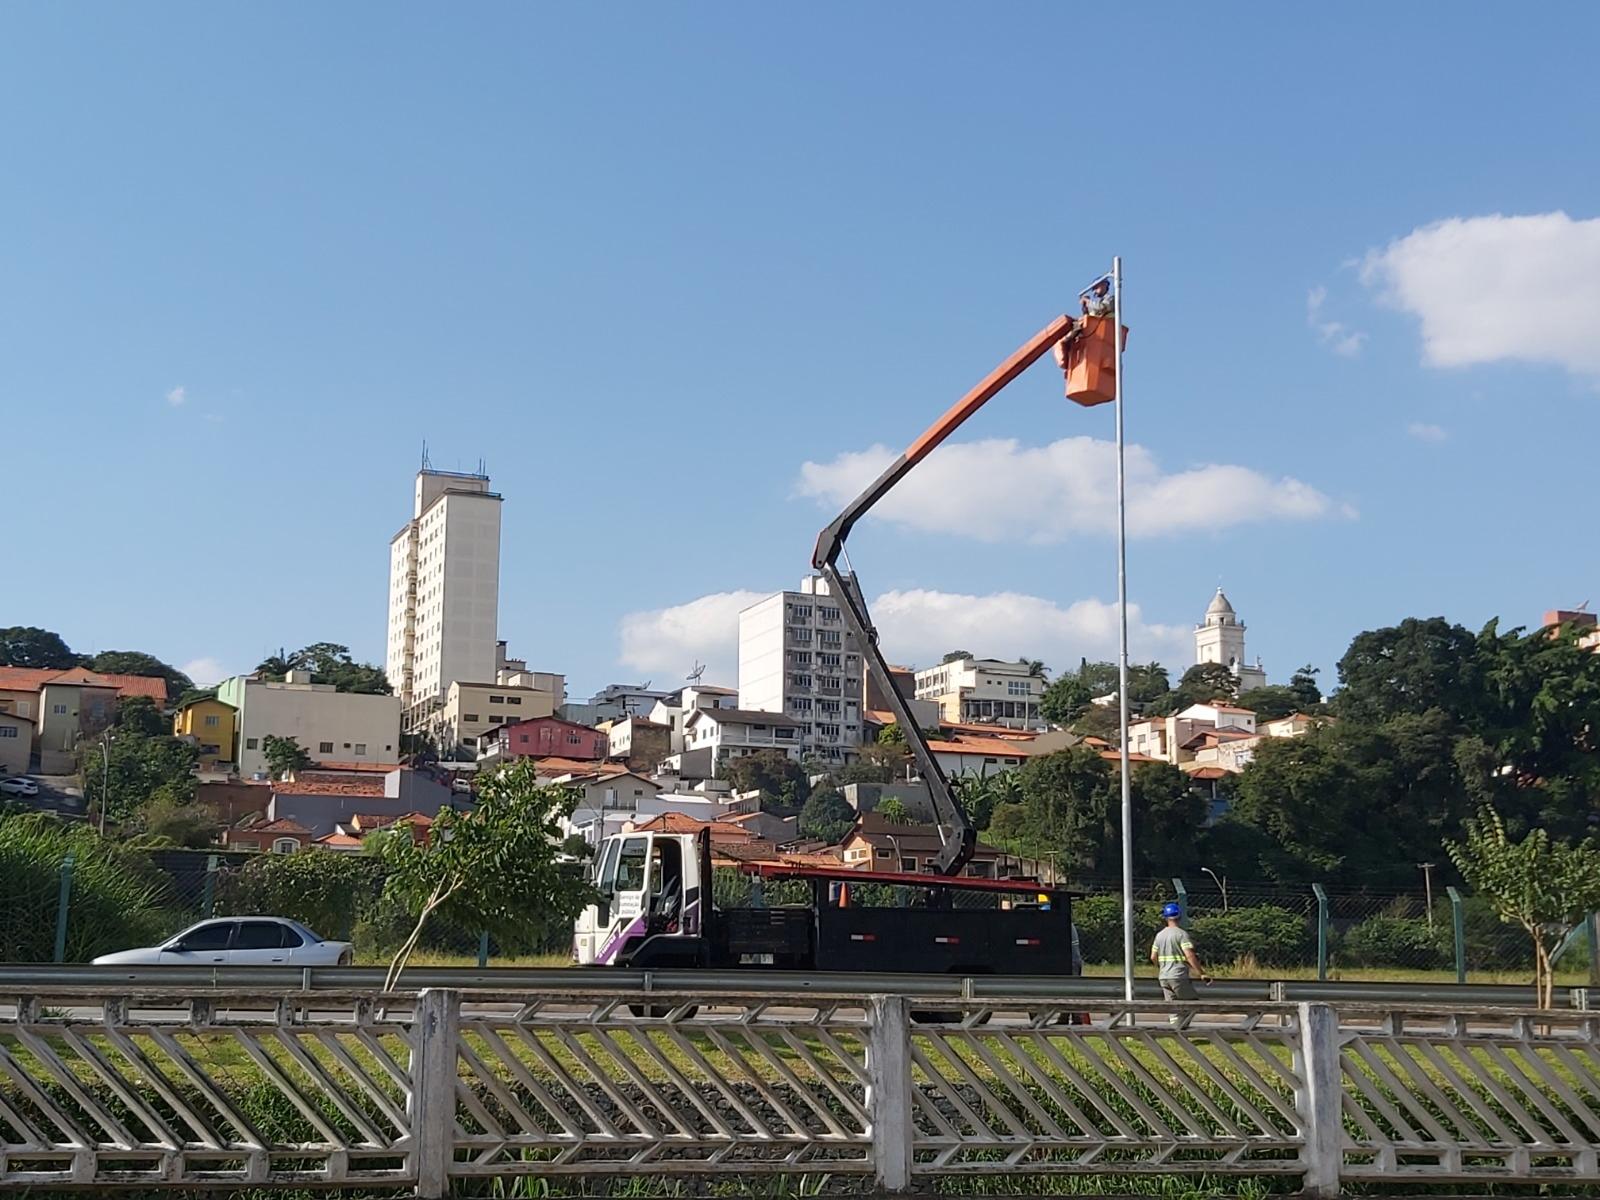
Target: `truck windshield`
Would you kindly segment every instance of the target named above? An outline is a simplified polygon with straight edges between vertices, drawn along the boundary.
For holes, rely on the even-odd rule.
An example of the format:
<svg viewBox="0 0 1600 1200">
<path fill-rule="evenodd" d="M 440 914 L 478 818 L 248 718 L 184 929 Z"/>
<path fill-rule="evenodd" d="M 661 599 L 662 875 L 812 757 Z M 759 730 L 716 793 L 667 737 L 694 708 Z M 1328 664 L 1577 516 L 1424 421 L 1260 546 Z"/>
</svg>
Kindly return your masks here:
<svg viewBox="0 0 1600 1200">
<path fill-rule="evenodd" d="M 594 879 L 598 890 L 603 892 L 611 890 L 615 878 L 620 839 L 614 838 L 606 840 L 596 861 Z"/>
</svg>

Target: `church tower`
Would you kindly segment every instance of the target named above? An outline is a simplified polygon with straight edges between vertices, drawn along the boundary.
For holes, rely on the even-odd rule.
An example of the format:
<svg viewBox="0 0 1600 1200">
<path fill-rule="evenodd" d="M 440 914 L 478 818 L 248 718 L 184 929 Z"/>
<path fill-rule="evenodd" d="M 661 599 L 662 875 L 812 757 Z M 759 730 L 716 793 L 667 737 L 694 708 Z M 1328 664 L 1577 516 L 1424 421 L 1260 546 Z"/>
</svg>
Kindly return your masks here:
<svg viewBox="0 0 1600 1200">
<path fill-rule="evenodd" d="M 1240 693 L 1265 685 L 1266 675 L 1259 663 L 1247 666 L 1245 658 L 1245 626 L 1239 618 L 1220 586 L 1205 613 L 1202 623 L 1195 630 L 1196 664 L 1217 663 L 1227 667 L 1239 681 Z"/>
</svg>

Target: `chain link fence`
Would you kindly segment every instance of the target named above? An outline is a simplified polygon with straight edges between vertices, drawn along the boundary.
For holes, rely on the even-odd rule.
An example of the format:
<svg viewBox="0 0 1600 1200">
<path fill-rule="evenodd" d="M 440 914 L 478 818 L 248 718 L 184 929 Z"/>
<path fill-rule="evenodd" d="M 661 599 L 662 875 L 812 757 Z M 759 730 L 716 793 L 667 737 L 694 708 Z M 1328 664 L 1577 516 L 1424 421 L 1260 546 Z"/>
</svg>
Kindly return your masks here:
<svg viewBox="0 0 1600 1200">
<path fill-rule="evenodd" d="M 380 962 L 410 932 L 412 917 L 385 898 L 380 863 L 341 864 L 338 886 L 307 887 L 285 872 L 273 881 L 275 856 L 242 852 L 104 850 L 91 839 L 66 844 L 21 838 L 0 848 L 0 958 L 7 962 L 84 961 L 102 953 L 160 942 L 194 922 L 211 916 L 261 914 L 295 917 L 327 937 L 353 941 L 359 960 Z M 1382 893 L 1324 885 L 1293 887 L 1235 884 L 1205 876 L 1201 880 L 1135 879 L 1135 920 L 1141 943 L 1161 927 L 1160 904 L 1177 899 L 1206 962 L 1241 976 L 1307 978 L 1425 978 L 1488 982 L 1524 981 L 1531 976 L 1532 950 L 1525 932 L 1500 921 L 1486 901 L 1446 887 L 1437 893 Z M 1122 962 L 1121 881 L 1081 878 L 1073 911 L 1084 959 L 1092 969 Z M 444 960 L 477 960 L 567 953 L 571 930 L 551 927 L 523 944 L 501 945 L 480 932 L 441 921 L 430 924 L 421 951 Z M 1567 939 L 1557 957 L 1557 974 L 1570 983 L 1587 979 L 1594 953 L 1588 922 Z M 736 871 L 718 870 L 713 883 L 717 904 L 730 907 L 752 904 L 752 880 Z M 914 889 L 863 883 L 852 890 L 851 904 L 898 907 Z M 769 881 L 756 887 L 766 904 L 808 903 L 810 884 Z"/>
<path fill-rule="evenodd" d="M 1242 974 L 1289 973 L 1324 979 L 1428 977 L 1484 981 L 1522 981 L 1532 976 L 1532 941 L 1521 928 L 1503 923 L 1486 900 L 1448 887 L 1429 893 L 1378 892 L 1319 884 L 1301 887 L 1235 883 L 1203 875 L 1201 882 L 1182 879 L 1135 879 L 1133 888 L 1136 927 L 1152 934 L 1161 927 L 1160 906 L 1167 901 L 1178 901 L 1204 961 Z M 1073 888 L 1086 894 L 1074 904 L 1085 959 L 1090 965 L 1122 963 L 1122 901 L 1120 881 L 1090 879 L 1076 881 Z M 1588 921 L 1563 943 L 1556 965 L 1560 974 L 1577 982 L 1587 977 L 1594 954 Z"/>
</svg>

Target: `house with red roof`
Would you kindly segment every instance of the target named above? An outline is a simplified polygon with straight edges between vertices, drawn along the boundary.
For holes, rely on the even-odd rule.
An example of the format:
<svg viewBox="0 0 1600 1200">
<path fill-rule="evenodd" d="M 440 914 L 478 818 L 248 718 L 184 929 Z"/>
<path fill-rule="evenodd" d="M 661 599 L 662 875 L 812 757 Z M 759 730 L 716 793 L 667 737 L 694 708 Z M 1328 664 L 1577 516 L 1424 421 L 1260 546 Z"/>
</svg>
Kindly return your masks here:
<svg viewBox="0 0 1600 1200">
<path fill-rule="evenodd" d="M 114 723 L 118 702 L 131 697 L 144 697 L 163 708 L 167 701 L 167 684 L 164 678 L 96 672 L 82 667 L 55 669 L 0 666 L 0 711 L 32 719 L 32 753 L 39 755 L 39 770 L 46 774 L 63 774 L 75 769 L 75 749 L 82 738 L 96 735 Z"/>
</svg>

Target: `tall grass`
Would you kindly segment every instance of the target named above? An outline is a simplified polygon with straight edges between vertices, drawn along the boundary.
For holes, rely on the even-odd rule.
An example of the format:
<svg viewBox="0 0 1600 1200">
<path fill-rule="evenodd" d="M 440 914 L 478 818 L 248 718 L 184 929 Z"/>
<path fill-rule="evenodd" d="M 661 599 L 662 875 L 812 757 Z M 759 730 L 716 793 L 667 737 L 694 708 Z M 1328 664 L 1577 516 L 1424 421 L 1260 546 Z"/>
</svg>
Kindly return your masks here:
<svg viewBox="0 0 1600 1200">
<path fill-rule="evenodd" d="M 73 860 L 65 961 L 84 961 L 98 954 L 148 944 L 169 932 L 175 920 L 161 909 L 168 884 L 142 855 L 124 850 L 119 842 L 101 838 L 89 826 L 65 823 L 48 814 L 30 813 L 0 816 L 0 962 L 47 962 L 53 960 L 63 863 L 70 854 Z"/>
</svg>

